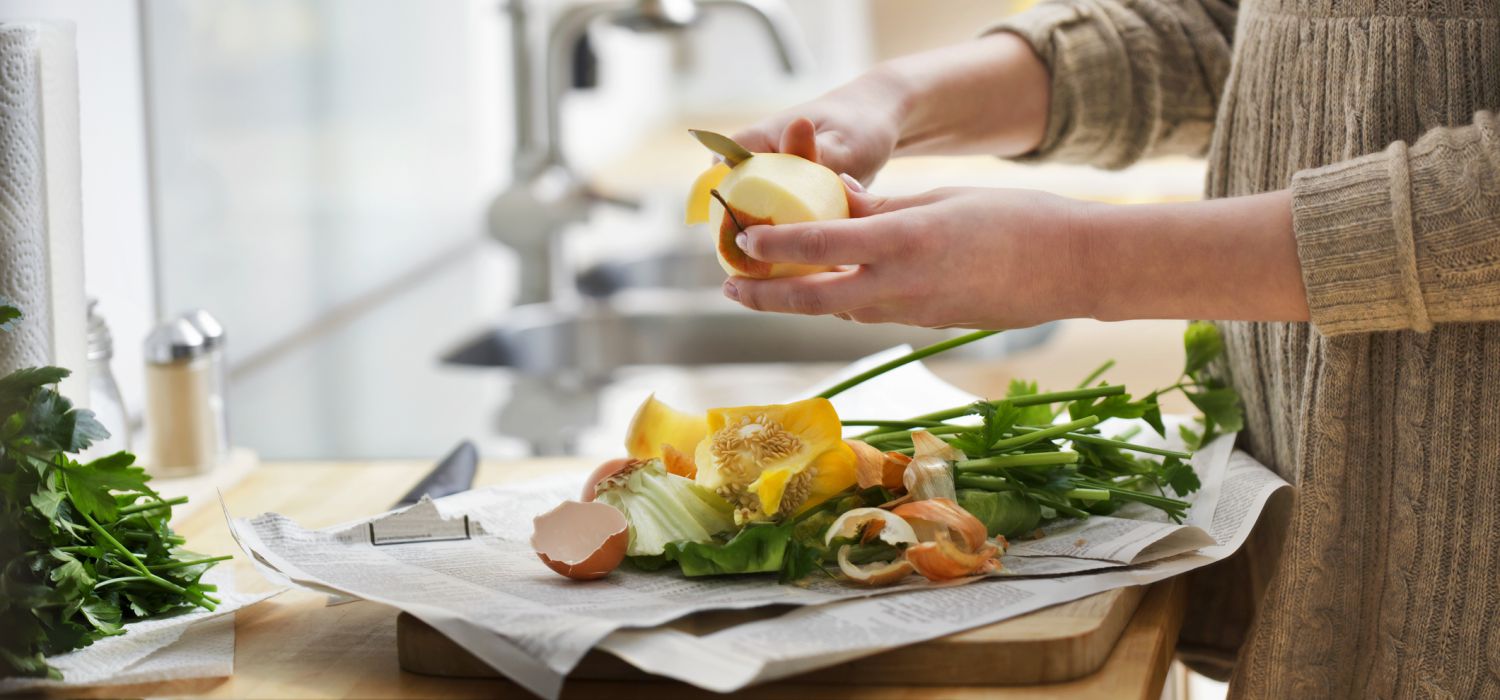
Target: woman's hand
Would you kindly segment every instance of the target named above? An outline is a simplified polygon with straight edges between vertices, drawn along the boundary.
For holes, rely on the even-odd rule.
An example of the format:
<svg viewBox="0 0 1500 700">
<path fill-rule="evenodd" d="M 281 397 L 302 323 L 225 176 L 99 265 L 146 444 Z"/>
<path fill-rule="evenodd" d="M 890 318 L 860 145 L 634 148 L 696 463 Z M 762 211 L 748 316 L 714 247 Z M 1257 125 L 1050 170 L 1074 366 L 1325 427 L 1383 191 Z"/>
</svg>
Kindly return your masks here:
<svg viewBox="0 0 1500 700">
<path fill-rule="evenodd" d="M 838 173 L 846 173 L 867 184 L 892 156 L 900 136 L 900 105 L 903 99 L 897 86 L 875 72 L 813 101 L 784 111 L 734 135 L 734 140 L 752 152 L 776 152 L 792 154 L 821 163 Z"/>
<path fill-rule="evenodd" d="M 1019 328 L 1061 318 L 1093 315 L 1091 276 L 1087 271 L 1088 245 L 1075 222 L 1081 203 L 1041 192 L 974 188 L 943 189 L 911 197 L 880 197 L 866 193 L 846 177 L 852 219 L 773 226 L 751 226 L 738 240 L 751 257 L 770 262 L 792 262 L 846 266 L 843 270 L 792 278 L 758 280 L 736 277 L 725 282 L 724 294 L 752 309 L 807 314 L 832 314 L 864 323 L 893 322 L 930 327 Z"/>
<path fill-rule="evenodd" d="M 1291 198 L 1287 191 L 1201 202 L 1123 206 L 1081 202 L 1035 191 L 967 188 L 938 190 L 917 196 L 885 198 L 866 193 L 847 177 L 852 219 L 748 228 L 737 241 L 750 256 L 763 261 L 843 266 L 840 270 L 799 277 L 763 280 L 732 277 L 724 285 L 724 294 L 752 309 L 805 314 L 831 314 L 859 322 L 893 322 L 930 327 L 1017 328 L 1063 318 L 1088 317 L 1111 320 L 1154 318 L 1277 321 L 1305 321 L 1309 314 L 1292 225 Z"/>
</svg>

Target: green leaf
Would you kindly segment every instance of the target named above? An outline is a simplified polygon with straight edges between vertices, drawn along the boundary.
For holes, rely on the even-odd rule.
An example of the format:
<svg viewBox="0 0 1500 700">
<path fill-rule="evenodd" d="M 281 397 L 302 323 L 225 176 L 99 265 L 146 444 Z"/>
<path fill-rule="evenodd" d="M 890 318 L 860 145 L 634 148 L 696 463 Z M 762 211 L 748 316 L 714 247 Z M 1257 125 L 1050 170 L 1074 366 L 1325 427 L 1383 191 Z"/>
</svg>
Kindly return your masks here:
<svg viewBox="0 0 1500 700">
<path fill-rule="evenodd" d="M 122 612 L 118 605 L 113 604 L 97 596 L 90 596 L 80 607 L 80 611 L 92 626 L 100 632 L 109 635 L 114 635 L 122 632 Z"/>
<path fill-rule="evenodd" d="M 17 321 L 21 320 L 24 316 L 19 307 L 11 300 L 3 295 L 0 295 L 0 331 L 8 331 L 12 329 Z"/>
<path fill-rule="evenodd" d="M 148 491 L 146 484 L 148 479 L 143 468 L 133 465 L 134 455 L 123 451 L 97 460 L 85 465 L 72 464 L 64 470 L 64 478 L 69 496 L 75 508 L 88 515 L 106 520 L 114 520 L 117 515 L 118 505 L 111 491 Z"/>
<path fill-rule="evenodd" d="M 1198 476 L 1190 464 L 1175 457 L 1168 457 L 1163 460 L 1160 470 L 1163 479 L 1172 490 L 1180 496 L 1185 496 L 1200 489 L 1202 485 Z"/>
<path fill-rule="evenodd" d="M 1002 535 L 1008 537 L 1015 537 L 1036 531 L 1041 515 L 1040 506 L 1033 499 L 1014 491 L 990 491 L 979 489 L 962 489 L 957 492 L 959 505 L 985 524 L 989 536 Z"/>
<path fill-rule="evenodd" d="M 1186 392 L 1188 399 L 1204 414 L 1205 418 L 1213 423 L 1223 432 L 1235 432 L 1243 429 L 1243 416 L 1237 392 L 1231 387 L 1224 387 L 1191 392 Z"/>
<path fill-rule="evenodd" d="M 664 554 L 668 560 L 677 562 L 684 575 L 691 577 L 732 574 L 775 572 L 781 570 L 791 537 L 792 527 L 789 523 L 780 525 L 749 525 L 725 543 L 674 542 L 667 545 Z"/>
<path fill-rule="evenodd" d="M 1218 328 L 1209 322 L 1199 321 L 1189 324 L 1184 337 L 1186 356 L 1184 373 L 1191 376 L 1205 368 L 1224 351 L 1223 341 Z"/>
<path fill-rule="evenodd" d="M 1188 448 L 1192 450 L 1198 449 L 1202 444 L 1202 436 L 1197 432 L 1193 430 L 1184 423 L 1178 426 L 1179 435 Z"/>
<path fill-rule="evenodd" d="M 28 394 L 35 389 L 48 385 L 56 384 L 71 374 L 69 370 L 56 367 L 38 367 L 18 370 L 5 377 L 0 379 L 0 399 L 13 395 Z"/>
<path fill-rule="evenodd" d="M 1158 401 L 1157 401 L 1159 393 L 1155 391 L 1143 398 L 1143 402 L 1150 405 L 1142 415 L 1142 419 L 1161 437 L 1166 437 L 1166 431 Z"/>
<path fill-rule="evenodd" d="M 30 503 L 41 515 L 50 520 L 56 519 L 61 505 L 66 496 L 63 492 L 49 489 L 35 492 L 30 496 Z"/>
</svg>

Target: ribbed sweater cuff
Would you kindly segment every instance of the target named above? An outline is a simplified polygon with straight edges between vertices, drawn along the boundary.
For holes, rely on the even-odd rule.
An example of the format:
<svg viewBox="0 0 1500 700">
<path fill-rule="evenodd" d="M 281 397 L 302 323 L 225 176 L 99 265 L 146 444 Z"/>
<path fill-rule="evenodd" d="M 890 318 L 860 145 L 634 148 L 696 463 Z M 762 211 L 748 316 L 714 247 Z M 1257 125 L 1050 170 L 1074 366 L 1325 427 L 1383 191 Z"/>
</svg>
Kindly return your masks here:
<svg viewBox="0 0 1500 700">
<path fill-rule="evenodd" d="M 1411 164 L 1405 142 L 1396 142 L 1384 151 L 1321 168 L 1301 171 L 1292 178 L 1293 223 L 1312 322 L 1324 335 L 1409 329 L 1426 331 L 1432 328 L 1418 273 L 1418 253 L 1413 228 Z"/>
<path fill-rule="evenodd" d="M 1036 150 L 1013 160 L 1090 163 L 1106 167 L 1124 167 L 1128 162 L 1111 163 L 1105 153 L 1123 136 L 1115 133 L 1122 126 L 1118 114 L 1111 111 L 1131 103 L 1131 76 L 1123 41 L 1109 23 L 1093 16 L 1098 10 L 1084 3 L 1059 0 L 1042 3 L 989 29 L 986 33 L 1008 31 L 1025 39 L 1047 66 L 1050 76 L 1051 104 L 1044 138 Z"/>
</svg>

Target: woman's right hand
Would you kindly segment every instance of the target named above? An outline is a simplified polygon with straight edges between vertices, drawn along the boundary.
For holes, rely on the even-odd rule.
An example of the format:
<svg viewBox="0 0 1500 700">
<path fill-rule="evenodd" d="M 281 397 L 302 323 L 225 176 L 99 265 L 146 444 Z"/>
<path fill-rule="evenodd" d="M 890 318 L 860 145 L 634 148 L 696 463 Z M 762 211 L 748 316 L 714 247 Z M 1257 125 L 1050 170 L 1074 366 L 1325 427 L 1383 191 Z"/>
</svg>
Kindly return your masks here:
<svg viewBox="0 0 1500 700">
<path fill-rule="evenodd" d="M 902 91 L 892 77 L 883 75 L 878 69 L 857 80 L 810 102 L 782 111 L 735 135 L 734 139 L 750 151 L 788 153 L 821 163 L 838 173 L 848 173 L 866 186 L 893 155 L 901 135 Z"/>
</svg>

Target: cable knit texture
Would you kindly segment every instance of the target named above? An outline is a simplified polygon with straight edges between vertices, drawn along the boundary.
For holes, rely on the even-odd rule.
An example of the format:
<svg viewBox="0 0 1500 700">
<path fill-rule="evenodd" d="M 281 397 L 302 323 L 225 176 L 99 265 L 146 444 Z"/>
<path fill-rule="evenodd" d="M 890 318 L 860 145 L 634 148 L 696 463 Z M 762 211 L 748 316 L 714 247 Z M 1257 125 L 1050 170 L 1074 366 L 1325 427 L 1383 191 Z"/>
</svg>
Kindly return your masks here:
<svg viewBox="0 0 1500 700">
<path fill-rule="evenodd" d="M 1296 499 L 1273 505 L 1241 553 L 1193 575 L 1193 594 L 1179 649 L 1197 668 L 1230 678 L 1232 698 L 1500 698 L 1500 322 L 1500 103 L 1500 3 L 1493 0 L 1247 0 L 1239 5 L 1213 0 L 1053 0 L 998 27 L 1024 36 L 1050 66 L 1054 99 L 1046 137 L 1033 159 L 1084 162 L 1114 169 L 1160 153 L 1207 153 L 1207 195 L 1220 198 L 1291 187 L 1297 243 L 1313 323 L 1223 323 L 1232 378 L 1246 400 L 1247 424 L 1239 444 L 1297 485 Z"/>
</svg>

